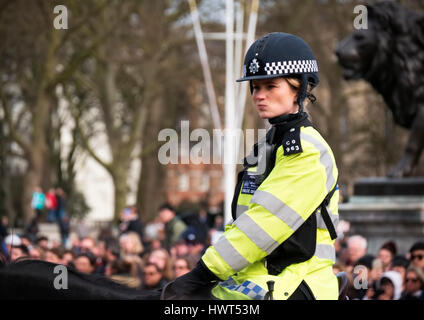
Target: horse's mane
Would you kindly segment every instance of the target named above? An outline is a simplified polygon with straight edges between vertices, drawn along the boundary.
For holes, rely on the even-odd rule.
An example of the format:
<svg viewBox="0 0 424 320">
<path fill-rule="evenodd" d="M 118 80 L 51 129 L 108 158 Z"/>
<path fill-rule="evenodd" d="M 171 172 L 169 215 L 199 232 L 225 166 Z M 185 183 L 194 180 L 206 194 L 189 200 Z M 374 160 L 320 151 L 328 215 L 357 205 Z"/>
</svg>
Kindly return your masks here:
<svg viewBox="0 0 424 320">
<path fill-rule="evenodd" d="M 136 299 L 143 300 L 158 300 L 160 297 L 160 291 L 139 290 L 126 287 L 111 280 L 102 275 L 94 274 L 88 275 L 69 267 L 67 269 L 68 283 L 68 289 L 56 289 L 54 285 L 54 280 L 59 274 L 54 274 L 54 268 L 58 265 L 46 261 L 25 259 L 8 264 L 3 264 L 0 269 L 0 299 L 81 299 L 85 300 L 90 299 L 103 300 L 101 299 L 132 300 Z"/>
</svg>

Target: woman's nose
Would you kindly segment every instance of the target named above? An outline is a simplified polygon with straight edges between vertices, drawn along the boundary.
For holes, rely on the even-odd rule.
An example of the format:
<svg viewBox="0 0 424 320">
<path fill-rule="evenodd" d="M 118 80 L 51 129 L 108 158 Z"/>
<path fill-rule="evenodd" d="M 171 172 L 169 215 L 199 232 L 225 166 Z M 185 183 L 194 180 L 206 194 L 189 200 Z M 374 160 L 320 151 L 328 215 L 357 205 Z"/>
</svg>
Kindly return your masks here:
<svg viewBox="0 0 424 320">
<path fill-rule="evenodd" d="M 256 100 L 260 100 L 264 99 L 264 94 L 263 90 L 259 89 L 255 89 L 254 94 L 254 99 Z"/>
</svg>

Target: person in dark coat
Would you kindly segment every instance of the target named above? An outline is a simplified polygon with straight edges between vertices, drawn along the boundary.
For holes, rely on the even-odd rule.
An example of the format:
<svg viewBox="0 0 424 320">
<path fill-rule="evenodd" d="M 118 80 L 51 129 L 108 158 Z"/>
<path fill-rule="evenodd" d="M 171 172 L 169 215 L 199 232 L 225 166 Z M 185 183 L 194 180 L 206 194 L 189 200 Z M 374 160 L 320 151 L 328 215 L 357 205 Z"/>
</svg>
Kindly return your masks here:
<svg viewBox="0 0 424 320">
<path fill-rule="evenodd" d="M 148 263 L 144 266 L 143 273 L 143 283 L 141 287 L 141 289 L 153 290 L 162 289 L 167 283 L 163 275 L 163 271 L 159 268 L 157 264 L 153 263 Z"/>
<path fill-rule="evenodd" d="M 161 222 L 165 225 L 165 245 L 167 249 L 168 249 L 175 245 L 178 241 L 183 233 L 187 228 L 187 226 L 180 218 L 176 216 L 176 213 L 173 207 L 168 204 L 165 204 L 160 207 L 159 212 L 159 218 Z"/>
<path fill-rule="evenodd" d="M 138 234 L 144 246 L 145 245 L 146 245 L 144 237 L 143 229 L 143 225 L 139 217 L 137 210 L 135 206 L 129 206 L 122 211 L 121 216 L 121 221 L 120 228 L 121 234 L 127 233 L 130 232 L 134 232 Z"/>
</svg>

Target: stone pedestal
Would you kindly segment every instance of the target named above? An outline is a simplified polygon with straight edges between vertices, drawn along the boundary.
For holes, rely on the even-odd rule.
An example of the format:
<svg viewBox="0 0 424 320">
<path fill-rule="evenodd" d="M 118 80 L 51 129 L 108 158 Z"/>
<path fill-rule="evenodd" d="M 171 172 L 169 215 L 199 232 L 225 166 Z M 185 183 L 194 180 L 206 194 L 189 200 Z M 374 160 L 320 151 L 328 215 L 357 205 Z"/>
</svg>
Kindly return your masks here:
<svg viewBox="0 0 424 320">
<path fill-rule="evenodd" d="M 412 244 L 419 240 L 424 240 L 424 177 L 411 178 L 394 179 L 386 178 L 366 178 L 356 181 L 354 188 L 354 195 L 350 198 L 348 203 L 340 204 L 339 209 L 340 219 L 350 222 L 350 228 L 349 235 L 359 234 L 368 239 L 368 253 L 376 255 L 381 245 L 387 241 L 392 240 L 397 244 L 399 254 L 403 254 L 407 253 Z"/>
</svg>

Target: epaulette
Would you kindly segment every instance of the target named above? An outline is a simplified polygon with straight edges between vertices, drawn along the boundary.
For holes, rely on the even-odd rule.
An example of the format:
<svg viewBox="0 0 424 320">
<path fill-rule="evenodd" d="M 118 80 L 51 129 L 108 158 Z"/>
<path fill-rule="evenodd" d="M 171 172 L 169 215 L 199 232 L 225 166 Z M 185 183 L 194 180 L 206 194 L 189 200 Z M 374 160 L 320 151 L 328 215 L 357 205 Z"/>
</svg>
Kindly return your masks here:
<svg viewBox="0 0 424 320">
<path fill-rule="evenodd" d="M 303 152 L 301 144 L 300 133 L 300 127 L 293 127 L 295 128 L 291 128 L 285 132 L 284 133 L 281 144 L 283 148 L 284 152 L 285 157 L 286 156 Z"/>
</svg>

